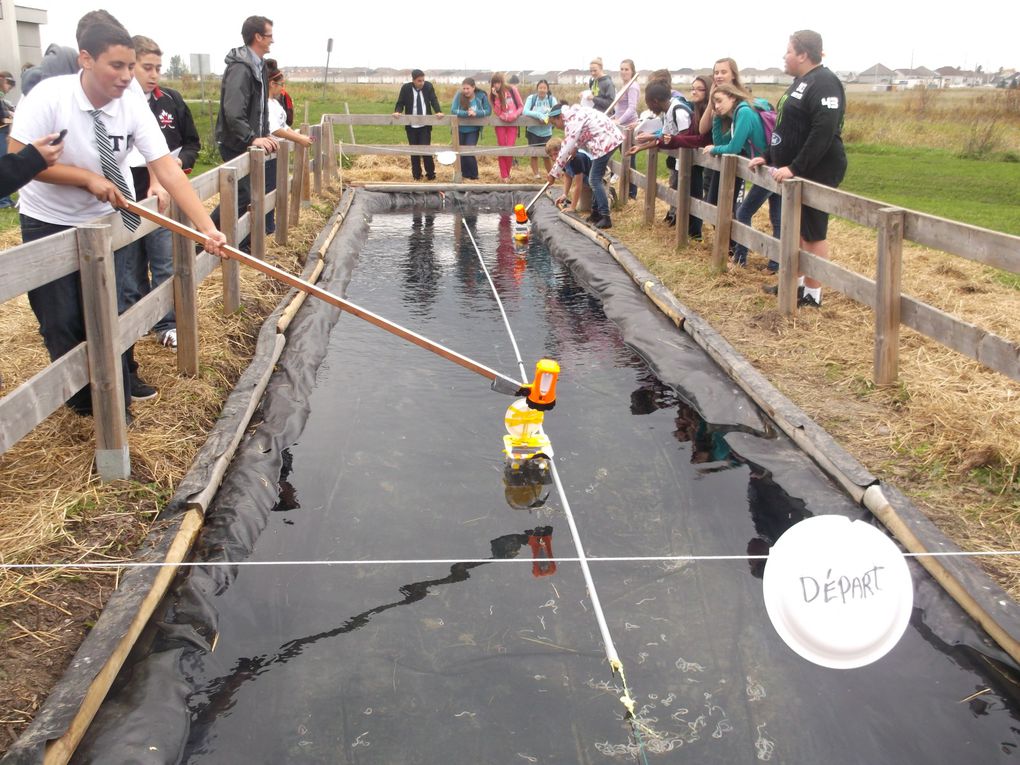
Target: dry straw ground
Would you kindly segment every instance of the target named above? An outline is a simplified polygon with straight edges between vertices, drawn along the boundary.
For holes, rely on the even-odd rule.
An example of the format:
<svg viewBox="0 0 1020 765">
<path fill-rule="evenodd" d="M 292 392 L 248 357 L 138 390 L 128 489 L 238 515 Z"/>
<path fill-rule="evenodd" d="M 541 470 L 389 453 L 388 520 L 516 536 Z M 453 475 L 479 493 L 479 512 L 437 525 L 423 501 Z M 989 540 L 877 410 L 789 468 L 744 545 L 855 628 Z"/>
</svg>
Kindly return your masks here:
<svg viewBox="0 0 1020 765">
<path fill-rule="evenodd" d="M 645 226 L 637 204 L 614 213 L 613 231 L 682 301 L 705 317 L 789 397 L 809 413 L 876 474 L 907 492 L 962 548 L 1018 549 L 1020 438 L 1020 386 L 907 330 L 902 338 L 900 384 L 886 389 L 870 385 L 873 323 L 868 310 L 828 290 L 822 308 L 785 320 L 761 289 L 770 279 L 756 268 L 763 260 L 752 254 L 750 267 L 718 275 L 709 268 L 711 237 L 678 253 L 672 246 L 673 230 L 661 223 Z M 128 558 L 189 463 L 229 389 L 245 364 L 262 317 L 278 299 L 277 286 L 244 270 L 245 312 L 228 318 L 220 315 L 219 280 L 213 276 L 202 288 L 202 370 L 196 379 L 177 377 L 171 355 L 147 339 L 138 344 L 144 374 L 162 389 L 160 399 L 139 406 L 130 436 L 135 480 L 103 486 L 91 476 L 90 423 L 67 412 L 58 412 L 0 460 L 0 559 L 10 562 Z M 0 574 L 0 752 L 26 726 L 116 582 L 116 576 L 68 572 L 31 575 Z M 905 249 L 904 289 L 913 295 L 1015 341 L 1020 340 L 1020 294 L 986 268 L 922 248 Z M 0 306 L 1 372 L 10 388 L 46 363 L 32 314 L 21 300 Z M 875 234 L 838 221 L 830 229 L 833 259 L 868 275 L 874 272 Z M 362 157 L 344 173 L 344 181 L 408 181 L 406 160 Z M 275 261 L 296 271 L 295 255 L 305 253 L 336 197 L 320 198 L 285 254 L 274 248 Z M 979 562 L 1015 596 L 1020 594 L 1020 565 L 1002 557 Z M 494 158 L 481 160 L 481 182 L 499 181 Z M 439 168 L 439 181 L 451 180 L 450 168 Z"/>
<path fill-rule="evenodd" d="M 255 271 L 241 269 L 243 310 L 223 316 L 219 270 L 200 286 L 200 373 L 194 378 L 177 375 L 174 355 L 147 336 L 135 348 L 144 378 L 159 388 L 159 398 L 132 406 L 136 421 L 129 431 L 132 479 L 102 485 L 92 473 L 93 437 L 90 420 L 61 409 L 0 458 L 0 562 L 19 563 L 131 560 L 138 545 L 155 523 L 155 516 L 188 468 L 239 375 L 248 364 L 262 320 L 274 307 L 285 289 Z M 33 717 L 117 583 L 117 574 L 69 569 L 0 573 L 0 750 L 4 751 Z M 13 389 L 49 362 L 26 298 L 0 305 L 0 345 L 4 350 L 0 366 L 5 391 Z M 338 200 L 328 193 L 302 211 L 300 226 L 291 229 L 288 248 L 280 248 L 270 238 L 269 261 L 294 273 Z M 20 243 L 17 230 L 0 237 L 0 249 Z"/>
</svg>

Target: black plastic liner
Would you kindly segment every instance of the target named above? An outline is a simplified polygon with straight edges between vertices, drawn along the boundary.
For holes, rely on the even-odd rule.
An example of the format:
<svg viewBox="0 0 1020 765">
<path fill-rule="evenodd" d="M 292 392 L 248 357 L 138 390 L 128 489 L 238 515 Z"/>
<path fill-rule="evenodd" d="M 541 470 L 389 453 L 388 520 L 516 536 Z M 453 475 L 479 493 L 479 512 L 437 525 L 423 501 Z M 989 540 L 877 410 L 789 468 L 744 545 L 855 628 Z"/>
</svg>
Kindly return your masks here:
<svg viewBox="0 0 1020 765">
<path fill-rule="evenodd" d="M 533 209 L 533 221 L 554 257 L 567 265 L 620 330 L 627 345 L 646 362 L 651 373 L 646 385 L 631 396 L 634 415 L 679 406 L 692 408 L 700 417 L 699 436 L 714 441 L 725 459 L 750 471 L 749 499 L 755 531 L 765 550 L 789 526 L 819 510 L 867 519 L 868 512 L 834 489 L 833 485 L 797 447 L 763 418 L 749 398 L 716 367 L 697 345 L 654 307 L 600 246 L 561 223 L 554 208 L 543 200 Z M 217 600 L 238 577 L 238 567 L 198 567 L 181 575 L 161 615 L 122 673 L 76 755 L 74 762 L 180 762 L 192 723 L 187 700 L 196 690 L 187 679 L 214 645 L 218 634 Z M 265 395 L 258 422 L 239 451 L 211 510 L 193 558 L 202 561 L 244 561 L 251 555 L 272 511 L 286 503 L 290 447 L 300 438 L 310 415 L 309 401 L 339 310 L 309 299 L 289 328 L 287 346 Z M 929 643 L 964 669 L 978 673 L 1013 709 L 1017 709 L 1015 667 L 916 564 L 910 563 L 915 585 L 914 629 Z M 389 194 L 359 192 L 344 225 L 333 243 L 320 285 L 343 296 L 357 262 L 373 214 L 411 208 L 441 212 L 455 208 L 474 212 L 505 211 L 512 207 L 509 194 Z M 249 672 L 235 671 L 225 682 L 243 683 L 266 669 L 265 662 L 254 661 Z M 467 569 L 451 569 L 453 580 L 468 576 Z M 439 750 L 421 761 L 445 762 Z M 826 746 L 819 741 L 815 754 L 823 758 Z M 929 735 L 922 728 L 902 735 Z"/>
</svg>

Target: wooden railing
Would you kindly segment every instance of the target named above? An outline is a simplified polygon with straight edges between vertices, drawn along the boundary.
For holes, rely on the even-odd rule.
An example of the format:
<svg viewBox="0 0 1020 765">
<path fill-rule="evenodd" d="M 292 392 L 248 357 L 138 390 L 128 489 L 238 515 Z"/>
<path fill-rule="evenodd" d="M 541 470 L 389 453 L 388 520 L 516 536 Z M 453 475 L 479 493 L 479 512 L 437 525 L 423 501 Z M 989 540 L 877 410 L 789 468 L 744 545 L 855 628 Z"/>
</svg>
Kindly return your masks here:
<svg viewBox="0 0 1020 765">
<path fill-rule="evenodd" d="M 460 126 L 501 127 L 516 126 L 522 128 L 544 125 L 540 120 L 523 116 L 512 122 L 505 122 L 495 117 L 460 118 L 454 115 L 410 115 L 324 114 L 320 120 L 324 130 L 329 130 L 332 125 L 345 124 L 350 126 L 352 142 L 341 144 L 340 149 L 345 155 L 363 155 L 368 154 L 409 156 L 413 155 L 424 156 L 451 150 L 457 154 L 454 171 L 454 182 L 462 181 L 461 156 L 490 156 L 545 157 L 544 146 L 519 145 L 515 146 L 461 146 L 459 142 L 459 130 Z M 354 144 L 354 126 L 403 126 L 412 125 L 449 126 L 451 134 L 451 144 L 433 144 L 426 146 L 409 146 L 405 144 Z"/>
<path fill-rule="evenodd" d="M 198 374 L 199 359 L 197 286 L 222 263 L 207 251 L 196 255 L 194 245 L 183 236 L 173 235 L 174 277 L 160 285 L 118 317 L 113 252 L 152 231 L 156 225 L 144 219 L 135 233 L 124 230 L 117 212 L 85 225 L 0 252 L 0 302 L 5 302 L 60 277 L 80 270 L 87 341 L 72 349 L 0 399 L 0 453 L 4 453 L 86 385 L 91 383 L 96 437 L 96 468 L 104 481 L 128 477 L 130 468 L 120 355 L 148 331 L 171 307 L 175 308 L 178 335 L 177 370 L 186 375 Z M 190 183 L 201 201 L 220 195 L 220 228 L 233 246 L 250 234 L 252 256 L 264 259 L 266 246 L 265 213 L 276 209 L 276 242 L 287 244 L 289 226 L 298 222 L 309 160 L 314 161 L 315 188 L 320 191 L 323 173 L 331 172 L 324 159 L 323 141 L 316 141 L 308 158 L 305 148 L 282 140 L 277 157 L 277 186 L 273 192 L 265 193 L 265 153 L 257 148 L 193 179 Z M 241 301 L 237 261 L 222 261 L 223 307 L 225 314 L 238 310 Z M 240 216 L 236 215 L 237 183 L 244 176 L 251 176 L 251 208 Z M 323 129 L 317 125 L 305 131 L 320 139 Z M 170 216 L 181 221 L 180 212 L 172 205 Z M 325 143 L 334 144 L 330 133 Z M 293 172 L 288 168 L 293 154 Z"/>
<path fill-rule="evenodd" d="M 709 157 L 690 149 L 661 152 L 651 148 L 648 153 L 648 170 L 643 174 L 630 169 L 627 163 L 612 163 L 620 178 L 620 199 L 625 201 L 627 185 L 632 181 L 644 189 L 646 223 L 653 222 L 655 198 L 677 206 L 676 244 L 683 247 L 687 240 L 687 215 L 693 215 L 716 226 L 712 261 L 717 269 L 724 270 L 728 244 L 731 239 L 779 263 L 779 309 L 785 316 L 795 313 L 798 272 L 812 278 L 871 308 L 875 312 L 874 383 L 881 385 L 894 383 L 898 376 L 899 326 L 908 327 L 1015 380 L 1020 380 L 1020 345 L 949 314 L 901 292 L 902 246 L 906 240 L 1014 274 L 1020 273 L 1020 237 L 1005 234 L 901 208 L 801 179 L 792 179 L 777 185 L 766 172 L 749 170 L 747 159 L 735 156 Z M 804 204 L 878 231 L 876 272 L 873 277 L 860 274 L 800 249 L 800 210 Z M 736 179 L 747 180 L 782 196 L 781 236 L 779 240 L 735 221 L 729 205 L 715 206 L 689 195 L 690 170 L 695 164 L 720 171 L 719 200 L 732 199 Z M 658 158 L 663 153 L 677 157 L 679 194 L 657 179 Z"/>
</svg>

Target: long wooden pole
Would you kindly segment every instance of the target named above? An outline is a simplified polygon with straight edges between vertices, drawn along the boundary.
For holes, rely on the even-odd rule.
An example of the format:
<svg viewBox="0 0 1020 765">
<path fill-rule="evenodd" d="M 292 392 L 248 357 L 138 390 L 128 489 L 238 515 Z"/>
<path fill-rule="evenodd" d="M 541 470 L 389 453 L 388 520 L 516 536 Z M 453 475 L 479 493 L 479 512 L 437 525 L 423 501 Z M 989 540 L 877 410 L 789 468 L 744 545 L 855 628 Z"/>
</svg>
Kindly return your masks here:
<svg viewBox="0 0 1020 765">
<path fill-rule="evenodd" d="M 248 266 L 282 283 L 318 298 L 433 353 L 457 364 L 490 380 L 493 390 L 510 395 L 523 395 L 519 382 L 408 329 L 397 324 L 270 264 L 248 255 L 226 244 L 222 249 L 224 256 Z M 132 202 L 126 201 L 125 208 L 172 231 L 201 244 L 206 243 L 206 237 L 200 232 L 176 221 Z"/>
</svg>

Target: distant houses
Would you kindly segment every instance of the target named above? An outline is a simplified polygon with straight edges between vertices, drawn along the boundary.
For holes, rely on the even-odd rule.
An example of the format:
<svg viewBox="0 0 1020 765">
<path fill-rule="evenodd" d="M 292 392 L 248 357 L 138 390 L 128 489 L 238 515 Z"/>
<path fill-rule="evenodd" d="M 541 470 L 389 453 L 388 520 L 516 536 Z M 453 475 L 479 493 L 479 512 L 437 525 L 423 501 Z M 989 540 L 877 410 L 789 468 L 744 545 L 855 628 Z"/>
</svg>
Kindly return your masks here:
<svg viewBox="0 0 1020 765">
<path fill-rule="evenodd" d="M 958 88 L 988 86 L 1020 88 L 1020 79 L 1016 70 L 1001 70 L 997 73 L 964 70 L 948 66 L 932 70 L 923 66 L 894 69 L 878 63 L 860 72 L 842 71 L 836 73 L 843 82 L 871 86 L 875 89 Z M 394 85 L 409 80 L 409 69 L 350 67 L 329 69 L 328 82 L 336 83 Z M 540 80 L 547 80 L 553 89 L 587 87 L 589 70 L 577 68 L 564 70 L 521 70 L 504 72 L 507 78 L 516 76 L 522 87 L 529 90 Z M 480 87 L 487 87 L 493 70 L 438 69 L 426 71 L 427 78 L 435 84 L 459 85 L 465 77 L 472 76 Z M 748 85 L 788 85 L 793 79 L 775 66 L 767 69 L 746 68 L 740 71 L 741 81 Z M 293 81 L 323 81 L 323 67 L 285 67 L 286 76 Z M 698 74 L 711 78 L 711 68 L 694 69 L 684 68 L 670 71 L 673 85 L 688 85 Z M 652 70 L 638 72 L 638 82 L 644 86 Z M 619 73 L 607 70 L 616 82 L 620 81 Z"/>
</svg>

